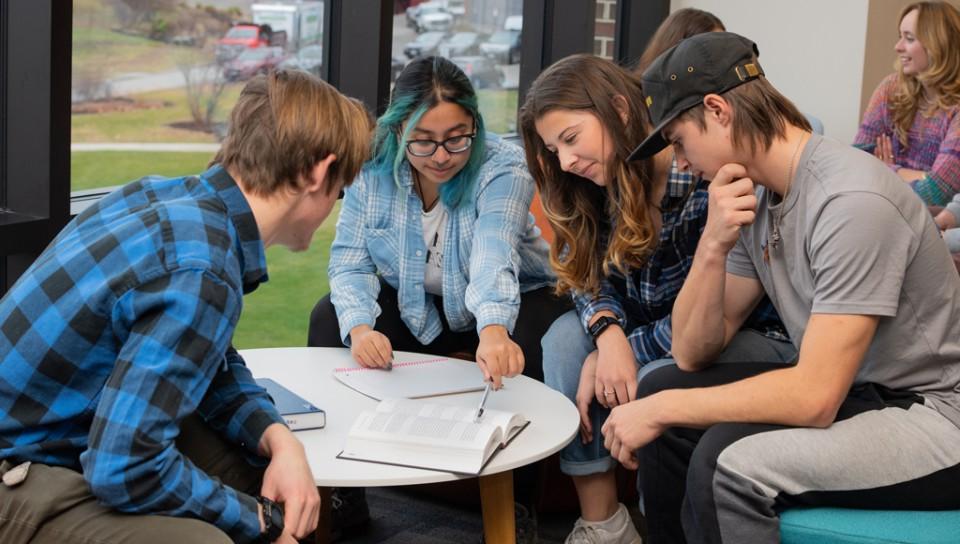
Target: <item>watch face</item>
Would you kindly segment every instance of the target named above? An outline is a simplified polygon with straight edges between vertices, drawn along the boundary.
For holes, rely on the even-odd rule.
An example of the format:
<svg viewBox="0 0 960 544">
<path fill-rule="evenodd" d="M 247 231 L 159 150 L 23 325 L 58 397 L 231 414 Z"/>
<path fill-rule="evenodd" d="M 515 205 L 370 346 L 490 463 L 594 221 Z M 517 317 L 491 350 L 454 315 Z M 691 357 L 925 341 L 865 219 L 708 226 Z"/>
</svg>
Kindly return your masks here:
<svg viewBox="0 0 960 544">
<path fill-rule="evenodd" d="M 602 316 L 590 326 L 590 332 L 591 336 L 595 339 L 609 326 L 612 324 L 618 324 L 618 321 L 614 318 L 607 316 Z"/>
<path fill-rule="evenodd" d="M 258 497 L 258 500 L 261 504 L 263 508 L 263 515 L 265 528 L 264 535 L 268 541 L 273 542 L 282 535 L 284 526 L 282 506 L 275 502 L 264 497 Z"/>
</svg>

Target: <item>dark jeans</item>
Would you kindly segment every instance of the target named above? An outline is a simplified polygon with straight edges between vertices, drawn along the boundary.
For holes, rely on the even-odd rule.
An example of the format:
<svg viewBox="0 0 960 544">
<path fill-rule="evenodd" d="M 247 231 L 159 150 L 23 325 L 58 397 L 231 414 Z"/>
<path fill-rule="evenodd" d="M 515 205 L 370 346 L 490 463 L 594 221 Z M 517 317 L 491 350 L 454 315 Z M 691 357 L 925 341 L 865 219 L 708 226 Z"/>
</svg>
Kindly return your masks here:
<svg viewBox="0 0 960 544">
<path fill-rule="evenodd" d="M 450 330 L 443 311 L 441 297 L 433 297 L 439 311 L 443 329 L 440 335 L 429 344 L 423 345 L 415 338 L 401 318 L 397 298 L 397 291 L 381 279 L 381 287 L 377 302 L 381 309 L 381 315 L 377 318 L 374 329 L 388 337 L 394 350 L 441 355 L 448 355 L 456 353 L 475 353 L 479 340 L 477 332 L 473 330 L 458 332 Z M 555 296 L 550 286 L 521 294 L 520 309 L 512 337 L 524 353 L 525 363 L 523 374 L 539 381 L 543 381 L 541 339 L 554 320 L 571 308 L 570 301 Z M 328 294 L 317 303 L 312 312 L 310 320 L 307 345 L 313 347 L 343 347 L 336 312 Z"/>
</svg>

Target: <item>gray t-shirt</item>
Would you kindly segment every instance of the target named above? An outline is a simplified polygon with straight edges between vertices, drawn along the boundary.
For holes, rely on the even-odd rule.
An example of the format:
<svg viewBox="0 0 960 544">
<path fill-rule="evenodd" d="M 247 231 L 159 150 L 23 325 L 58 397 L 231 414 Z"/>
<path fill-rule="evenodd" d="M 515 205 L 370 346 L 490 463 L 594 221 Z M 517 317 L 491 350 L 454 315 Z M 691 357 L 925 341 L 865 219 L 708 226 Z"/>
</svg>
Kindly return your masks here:
<svg viewBox="0 0 960 544">
<path fill-rule="evenodd" d="M 773 192 L 758 186 L 757 221 L 741 231 L 740 239 L 727 258 L 727 272 L 759 280 L 780 314 L 794 343 L 799 348 L 811 313 L 880 315 L 879 327 L 854 383 L 876 383 L 894 390 L 921 393 L 934 407 L 960 428 L 960 279 L 925 205 L 901 179 L 868 153 L 814 134 L 805 145 L 794 179 L 783 203 Z M 778 207 L 784 206 L 780 231 L 782 239 L 776 248 L 766 251 Z"/>
</svg>

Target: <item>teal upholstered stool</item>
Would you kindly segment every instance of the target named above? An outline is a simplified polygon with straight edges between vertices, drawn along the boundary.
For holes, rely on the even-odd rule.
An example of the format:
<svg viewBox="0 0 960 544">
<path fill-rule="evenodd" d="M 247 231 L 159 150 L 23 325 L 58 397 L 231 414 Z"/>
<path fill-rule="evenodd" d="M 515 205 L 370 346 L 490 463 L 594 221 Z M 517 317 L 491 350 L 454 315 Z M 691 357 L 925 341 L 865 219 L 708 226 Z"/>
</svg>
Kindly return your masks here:
<svg viewBox="0 0 960 544">
<path fill-rule="evenodd" d="M 862 510 L 834 508 L 800 508 L 785 510 L 781 515 L 781 544 L 852 544 L 881 543 L 926 544 L 951 544 L 960 543 L 960 510 L 946 511 L 908 511 Z"/>
</svg>

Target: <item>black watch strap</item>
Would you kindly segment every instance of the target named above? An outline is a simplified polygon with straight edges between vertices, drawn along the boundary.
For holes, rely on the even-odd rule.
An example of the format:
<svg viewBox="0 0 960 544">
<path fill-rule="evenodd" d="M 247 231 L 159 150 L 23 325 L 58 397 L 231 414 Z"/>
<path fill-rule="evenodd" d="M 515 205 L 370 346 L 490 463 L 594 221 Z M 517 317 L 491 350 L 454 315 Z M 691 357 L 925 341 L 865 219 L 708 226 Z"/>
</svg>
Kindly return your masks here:
<svg viewBox="0 0 960 544">
<path fill-rule="evenodd" d="M 605 331 L 610 325 L 620 326 L 620 322 L 617 318 L 605 315 L 600 317 L 589 326 L 589 333 L 595 344 L 601 333 Z"/>
<path fill-rule="evenodd" d="M 264 525 L 264 529 L 261 535 L 261 541 L 265 543 L 272 543 L 278 539 L 282 535 L 284 527 L 284 513 L 281 505 L 268 498 L 259 495 L 255 498 L 261 506 Z"/>
</svg>

